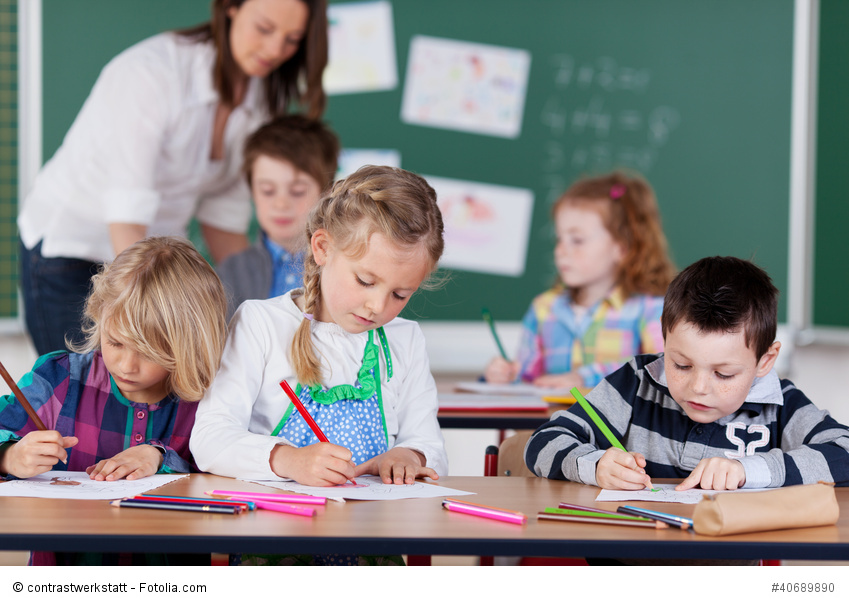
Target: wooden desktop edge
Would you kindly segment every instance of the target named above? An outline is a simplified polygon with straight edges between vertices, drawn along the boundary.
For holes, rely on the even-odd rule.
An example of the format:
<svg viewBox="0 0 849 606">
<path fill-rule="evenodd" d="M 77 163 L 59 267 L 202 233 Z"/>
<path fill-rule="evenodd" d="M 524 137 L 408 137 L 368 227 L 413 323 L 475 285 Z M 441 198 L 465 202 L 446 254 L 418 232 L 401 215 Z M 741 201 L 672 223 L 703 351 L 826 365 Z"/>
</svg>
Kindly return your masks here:
<svg viewBox="0 0 849 606">
<path fill-rule="evenodd" d="M 172 512 L 112 508 L 106 501 L 78 501 L 0 497 L 0 545 L 7 550 L 49 550 L 219 552 L 411 554 L 594 557 L 653 557 L 849 560 L 849 487 L 836 490 L 843 514 L 835 526 L 769 532 L 713 538 L 680 531 L 590 525 L 536 520 L 537 512 L 563 501 L 590 504 L 613 510 L 622 503 L 594 503 L 597 487 L 535 478 L 447 477 L 439 483 L 476 493 L 460 497 L 481 504 L 522 511 L 529 517 L 527 525 L 521 527 L 442 510 L 440 498 L 338 503 L 331 502 L 313 519 L 270 512 L 253 512 L 236 516 Z M 209 489 L 275 492 L 272 488 L 205 474 L 195 474 L 151 492 L 200 497 Z M 654 509 L 691 516 L 694 506 L 675 504 L 651 504 Z"/>
</svg>

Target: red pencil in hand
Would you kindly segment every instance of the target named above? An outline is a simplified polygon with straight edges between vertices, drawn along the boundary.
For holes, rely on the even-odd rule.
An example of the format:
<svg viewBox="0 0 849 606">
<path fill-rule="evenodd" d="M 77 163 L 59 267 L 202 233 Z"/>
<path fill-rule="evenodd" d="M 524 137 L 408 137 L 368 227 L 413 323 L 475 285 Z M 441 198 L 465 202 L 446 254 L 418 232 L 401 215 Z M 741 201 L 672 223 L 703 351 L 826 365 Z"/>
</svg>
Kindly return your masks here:
<svg viewBox="0 0 849 606">
<path fill-rule="evenodd" d="M 279 383 L 280 385 L 286 393 L 291 401 L 318 439 L 322 442 L 330 442 L 324 434 L 318 425 L 309 413 L 297 395 L 292 389 L 285 379 Z M 358 484 L 351 478 L 351 483 L 355 485 Z"/>
</svg>

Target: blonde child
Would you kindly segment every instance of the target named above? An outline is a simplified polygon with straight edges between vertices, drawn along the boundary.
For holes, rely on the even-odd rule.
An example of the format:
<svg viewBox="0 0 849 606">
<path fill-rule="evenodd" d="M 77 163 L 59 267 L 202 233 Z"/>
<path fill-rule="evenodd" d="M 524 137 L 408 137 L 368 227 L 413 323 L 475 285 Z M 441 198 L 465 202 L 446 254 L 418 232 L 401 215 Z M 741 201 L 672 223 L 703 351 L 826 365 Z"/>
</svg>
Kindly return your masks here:
<svg viewBox="0 0 849 606">
<path fill-rule="evenodd" d="M 414 322 L 396 317 L 436 266 L 443 250 L 443 225 L 433 189 L 421 177 L 401 169 L 368 165 L 336 184 L 311 214 L 306 230 L 310 248 L 305 267 L 304 286 L 275 299 L 245 302 L 235 314 L 219 373 L 200 404 L 190 446 L 200 469 L 221 475 L 252 479 L 290 478 L 304 484 L 322 486 L 342 484 L 362 474 L 379 475 L 385 483 L 411 483 L 418 477 L 436 478 L 447 471 L 447 459 L 437 417 L 437 396 L 420 327 Z M 282 380 L 289 382 L 330 441 L 319 443 L 280 386 Z"/>
<path fill-rule="evenodd" d="M 658 352 L 662 347 L 660 324 L 663 295 L 674 274 L 674 267 L 667 254 L 667 246 L 654 193 L 648 183 L 640 177 L 616 172 L 606 175 L 578 180 L 556 201 L 552 211 L 558 241 L 553 254 L 560 282 L 535 298 L 524 318 L 520 349 L 515 362 L 496 357 L 487 365 L 484 377 L 490 383 L 507 383 L 519 380 L 542 387 L 567 390 L 575 385 L 593 386 L 635 354 Z"/>
<path fill-rule="evenodd" d="M 253 246 L 226 259 L 216 267 L 230 298 L 228 320 L 244 300 L 276 297 L 301 285 L 306 244 L 305 227 L 309 214 L 332 183 L 337 169 L 339 142 L 335 134 L 322 122 L 299 115 L 279 116 L 261 127 L 248 138 L 245 145 L 243 170 L 253 198 L 256 216 L 261 232 L 259 239 Z"/>
<path fill-rule="evenodd" d="M 226 336 L 226 298 L 218 276 L 188 241 L 171 237 L 149 237 L 130 246 L 92 278 L 92 288 L 84 309 L 84 343 L 67 345 L 74 351 L 58 351 L 41 356 L 19 385 L 22 392 L 49 430 L 39 432 L 14 396 L 0 398 L 0 473 L 5 478 L 26 478 L 51 470 L 84 471 L 97 481 L 134 480 L 157 473 L 189 472 L 194 466 L 187 446 L 198 402 L 217 371 Z M 86 554 L 33 552 L 31 564 L 73 564 L 170 563 L 183 561 L 128 554 Z"/>
</svg>

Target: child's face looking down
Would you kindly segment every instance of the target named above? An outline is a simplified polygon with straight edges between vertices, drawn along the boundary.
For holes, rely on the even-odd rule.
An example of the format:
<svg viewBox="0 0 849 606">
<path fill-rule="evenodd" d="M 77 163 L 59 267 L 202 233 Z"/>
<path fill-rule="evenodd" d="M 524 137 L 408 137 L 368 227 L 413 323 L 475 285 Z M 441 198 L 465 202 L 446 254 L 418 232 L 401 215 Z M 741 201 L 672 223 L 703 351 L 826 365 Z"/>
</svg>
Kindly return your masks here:
<svg viewBox="0 0 849 606">
<path fill-rule="evenodd" d="M 774 342 L 759 361 L 754 352 L 746 346 L 744 332 L 701 332 L 690 322 L 678 322 L 666 335 L 664 351 L 664 366 L 670 394 L 692 420 L 701 423 L 710 423 L 737 411 L 744 402 L 755 378 L 764 376 L 773 368 L 781 343 Z"/>
<path fill-rule="evenodd" d="M 134 349 L 124 343 L 103 325 L 101 332 L 101 350 L 106 367 L 124 397 L 133 402 L 153 404 L 159 402 L 168 395 L 165 385 L 165 381 L 170 374 L 168 370 L 143 357 Z"/>
<path fill-rule="evenodd" d="M 350 333 L 360 333 L 383 326 L 399 314 L 431 269 L 431 263 L 424 246 L 401 248 L 379 233 L 371 234 L 367 250 L 361 258 L 354 258 L 335 246 L 332 239 L 324 229 L 315 231 L 311 241 L 312 251 L 317 264 L 321 267 L 321 306 L 317 320 L 335 323 Z"/>
<path fill-rule="evenodd" d="M 320 198 L 321 188 L 317 181 L 309 175 L 296 169 L 290 162 L 266 156 L 259 156 L 253 164 L 251 172 L 252 194 L 255 204 L 257 220 L 261 228 L 272 241 L 290 252 L 296 251 L 304 242 L 306 224 L 309 214 Z"/>
<path fill-rule="evenodd" d="M 555 224 L 557 239 L 554 254 L 555 262 L 560 278 L 569 289 L 579 289 L 578 304 L 591 305 L 604 297 L 615 285 L 619 266 L 623 256 L 623 250 L 603 224 L 602 218 L 595 206 L 578 206 L 564 205 L 555 213 Z"/>
</svg>

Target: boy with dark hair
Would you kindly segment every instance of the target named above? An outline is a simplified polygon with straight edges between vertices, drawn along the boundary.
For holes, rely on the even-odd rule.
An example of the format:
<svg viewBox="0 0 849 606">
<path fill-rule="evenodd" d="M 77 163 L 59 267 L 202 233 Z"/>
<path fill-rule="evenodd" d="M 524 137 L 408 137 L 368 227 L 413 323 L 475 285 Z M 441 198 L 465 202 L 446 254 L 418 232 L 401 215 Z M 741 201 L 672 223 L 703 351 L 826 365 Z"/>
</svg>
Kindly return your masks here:
<svg viewBox="0 0 849 606">
<path fill-rule="evenodd" d="M 256 130 L 245 142 L 243 172 L 251 190 L 257 221 L 262 232 L 253 246 L 224 260 L 216 269 L 230 297 L 228 320 L 244 300 L 273 298 L 302 285 L 303 264 L 306 244 L 305 229 L 307 218 L 335 177 L 340 146 L 337 136 L 322 122 L 299 115 L 284 115 L 276 118 Z"/>
<path fill-rule="evenodd" d="M 849 429 L 815 406 L 789 380 L 780 380 L 773 369 L 781 344 L 775 341 L 778 293 L 767 274 L 752 263 L 732 257 L 710 257 L 693 263 L 673 280 L 664 299 L 662 322 L 665 354 L 639 355 L 605 379 L 586 397 L 629 452 L 613 447 L 579 406 L 556 414 L 533 434 L 525 450 L 525 461 L 535 474 L 554 479 L 566 479 L 611 489 L 640 489 L 650 485 L 650 477 L 685 478 L 676 489 L 700 488 L 719 490 L 772 487 L 825 481 L 849 486 Z"/>
</svg>

